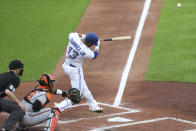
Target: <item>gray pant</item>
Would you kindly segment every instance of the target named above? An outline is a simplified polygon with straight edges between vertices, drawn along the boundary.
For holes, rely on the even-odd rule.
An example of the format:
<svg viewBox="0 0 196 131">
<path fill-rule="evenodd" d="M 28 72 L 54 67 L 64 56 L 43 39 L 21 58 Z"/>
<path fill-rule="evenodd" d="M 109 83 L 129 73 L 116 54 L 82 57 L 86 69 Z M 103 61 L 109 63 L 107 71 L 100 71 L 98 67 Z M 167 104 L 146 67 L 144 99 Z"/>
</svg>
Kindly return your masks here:
<svg viewBox="0 0 196 131">
<path fill-rule="evenodd" d="M 41 123 L 46 121 L 51 117 L 49 117 L 52 113 L 53 115 L 52 108 L 42 108 L 40 111 L 36 112 L 30 112 L 26 111 L 25 114 L 22 124 L 25 126 L 29 127 L 34 126 L 38 124 L 42 124 Z"/>
<path fill-rule="evenodd" d="M 18 104 L 15 103 L 11 101 L 3 99 L 0 98 L 0 112 L 3 111 L 1 112 L 6 112 L 10 114 L 8 118 L 4 123 L 2 127 L 3 128 L 7 130 L 11 130 L 16 123 L 18 122 L 22 122 L 24 114 Z"/>
</svg>

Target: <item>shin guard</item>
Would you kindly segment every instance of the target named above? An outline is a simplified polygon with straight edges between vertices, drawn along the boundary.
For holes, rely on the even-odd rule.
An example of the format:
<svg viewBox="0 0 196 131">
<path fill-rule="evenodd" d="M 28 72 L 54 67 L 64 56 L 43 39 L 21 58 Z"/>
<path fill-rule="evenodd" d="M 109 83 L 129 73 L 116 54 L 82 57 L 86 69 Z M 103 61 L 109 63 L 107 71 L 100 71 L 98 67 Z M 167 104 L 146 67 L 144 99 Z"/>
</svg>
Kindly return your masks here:
<svg viewBox="0 0 196 131">
<path fill-rule="evenodd" d="M 47 121 L 45 126 L 44 131 L 54 131 L 55 128 L 57 124 L 58 120 L 60 116 L 60 111 L 56 108 L 52 108 L 52 111 L 50 115 L 48 120 Z"/>
</svg>

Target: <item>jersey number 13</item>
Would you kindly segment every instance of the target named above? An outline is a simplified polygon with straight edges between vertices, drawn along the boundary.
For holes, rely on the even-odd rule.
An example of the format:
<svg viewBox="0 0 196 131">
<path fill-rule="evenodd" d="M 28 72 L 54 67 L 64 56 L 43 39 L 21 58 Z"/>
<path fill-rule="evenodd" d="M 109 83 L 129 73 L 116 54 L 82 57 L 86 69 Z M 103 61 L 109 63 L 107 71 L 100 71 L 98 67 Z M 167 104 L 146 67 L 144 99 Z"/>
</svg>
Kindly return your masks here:
<svg viewBox="0 0 196 131">
<path fill-rule="evenodd" d="M 76 57 L 79 56 L 79 53 L 71 47 L 70 46 L 68 52 L 69 58 L 74 59 L 78 58 Z"/>
</svg>

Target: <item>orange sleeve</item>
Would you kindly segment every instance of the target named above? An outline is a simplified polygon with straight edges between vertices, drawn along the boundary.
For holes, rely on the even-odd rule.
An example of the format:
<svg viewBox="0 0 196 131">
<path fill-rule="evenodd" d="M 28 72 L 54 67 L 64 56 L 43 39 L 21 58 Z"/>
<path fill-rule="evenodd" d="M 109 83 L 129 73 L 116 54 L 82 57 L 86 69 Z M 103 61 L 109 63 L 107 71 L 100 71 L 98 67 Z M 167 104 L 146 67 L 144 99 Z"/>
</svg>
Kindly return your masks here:
<svg viewBox="0 0 196 131">
<path fill-rule="evenodd" d="M 50 93 L 46 93 L 46 96 L 47 100 L 45 104 L 41 106 L 43 107 L 41 108 L 44 108 L 50 101 L 51 103 L 52 95 Z"/>
<path fill-rule="evenodd" d="M 46 93 L 46 96 L 49 102 L 51 102 L 52 99 L 52 95 L 50 93 Z"/>
</svg>

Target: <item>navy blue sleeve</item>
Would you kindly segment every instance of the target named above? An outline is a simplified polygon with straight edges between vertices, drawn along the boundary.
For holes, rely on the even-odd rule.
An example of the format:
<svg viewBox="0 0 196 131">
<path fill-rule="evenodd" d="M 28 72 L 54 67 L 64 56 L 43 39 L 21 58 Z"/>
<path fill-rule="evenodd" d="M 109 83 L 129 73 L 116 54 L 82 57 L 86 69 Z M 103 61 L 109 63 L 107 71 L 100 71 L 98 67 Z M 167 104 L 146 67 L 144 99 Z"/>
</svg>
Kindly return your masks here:
<svg viewBox="0 0 196 131">
<path fill-rule="evenodd" d="M 98 54 L 99 53 L 95 51 L 94 54 L 94 58 L 93 59 L 97 58 Z"/>
</svg>

